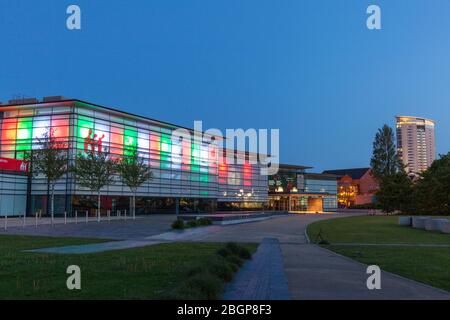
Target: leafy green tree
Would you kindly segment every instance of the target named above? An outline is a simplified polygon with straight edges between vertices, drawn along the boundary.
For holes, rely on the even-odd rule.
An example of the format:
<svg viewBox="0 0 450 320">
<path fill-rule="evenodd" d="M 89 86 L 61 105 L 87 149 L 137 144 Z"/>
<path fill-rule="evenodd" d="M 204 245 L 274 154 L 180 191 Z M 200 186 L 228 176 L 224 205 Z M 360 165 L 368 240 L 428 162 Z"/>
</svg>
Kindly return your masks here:
<svg viewBox="0 0 450 320">
<path fill-rule="evenodd" d="M 68 172 L 68 157 L 67 146 L 54 138 L 51 130 L 47 130 L 41 138 L 37 138 L 34 143 L 35 149 L 25 154 L 25 159 L 30 165 L 30 174 L 35 177 L 43 174 L 46 178 L 47 188 L 50 193 L 50 197 L 51 207 L 50 212 L 53 217 L 54 213 L 54 191 L 56 183 L 62 176 Z"/>
<path fill-rule="evenodd" d="M 402 213 L 407 213 L 411 212 L 413 195 L 413 186 L 412 182 L 404 170 L 399 170 L 398 172 L 388 175 L 383 176 L 380 181 L 380 187 L 376 194 L 378 206 L 385 212 L 390 212 L 399 211 Z"/>
<path fill-rule="evenodd" d="M 125 184 L 129 187 L 133 194 L 132 203 L 132 211 L 133 217 L 135 217 L 136 197 L 137 190 L 141 185 L 147 181 L 152 179 L 152 172 L 148 164 L 146 164 L 144 159 L 137 154 L 136 150 L 133 150 L 131 156 L 124 157 L 118 162 L 116 168 L 122 179 Z"/>
<path fill-rule="evenodd" d="M 100 221 L 101 197 L 101 189 L 106 186 L 114 183 L 114 176 L 116 163 L 110 158 L 109 153 L 105 150 L 99 152 L 91 151 L 84 153 L 77 153 L 75 164 L 71 169 L 75 175 L 76 183 L 91 190 L 92 191 L 97 193 L 97 220 Z"/>
<path fill-rule="evenodd" d="M 373 154 L 371 160 L 372 173 L 375 178 L 380 181 L 384 176 L 392 175 L 396 173 L 404 167 L 397 155 L 395 142 L 394 141 L 394 134 L 392 128 L 385 124 L 382 128 L 378 129 L 373 144 Z"/>
<path fill-rule="evenodd" d="M 439 159 L 435 160 L 429 168 L 421 174 L 416 184 L 414 196 L 416 206 L 420 214 L 441 214 L 450 215 L 450 152 L 445 155 L 440 155 Z"/>
</svg>

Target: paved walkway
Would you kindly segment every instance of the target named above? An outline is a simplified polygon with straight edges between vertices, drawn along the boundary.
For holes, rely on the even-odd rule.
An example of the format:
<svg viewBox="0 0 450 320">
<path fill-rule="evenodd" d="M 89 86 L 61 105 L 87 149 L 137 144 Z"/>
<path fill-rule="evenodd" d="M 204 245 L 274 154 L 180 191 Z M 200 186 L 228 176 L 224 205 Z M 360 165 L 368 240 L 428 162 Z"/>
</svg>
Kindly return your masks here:
<svg viewBox="0 0 450 320">
<path fill-rule="evenodd" d="M 27 225 L 24 229 L 18 220 L 15 226 L 10 225 L 11 219 L 8 219 L 9 228 L 5 231 L 2 223 L 5 221 L 0 221 L 0 235 L 8 234 L 38 236 L 63 237 L 94 238 L 120 240 L 137 239 L 144 239 L 147 237 L 160 234 L 171 230 L 171 224 L 175 219 L 174 215 L 151 215 L 153 216 L 138 217 L 134 220 L 130 218 L 126 220 L 123 219 L 119 220 L 115 219 L 110 222 L 103 218 L 101 222 L 97 222 L 95 217 L 90 217 L 91 219 L 87 224 L 84 219 L 79 219 L 77 224 L 73 223 L 64 224 L 62 219 L 55 219 L 55 223 L 53 226 L 49 223 L 50 219 L 44 218 L 36 229 L 33 218 L 26 218 Z"/>
<path fill-rule="evenodd" d="M 107 251 L 127 249 L 147 246 L 154 245 L 161 243 L 162 242 L 152 241 L 126 240 L 122 241 L 116 241 L 100 243 L 81 245 L 77 245 L 58 247 L 45 248 L 30 250 L 26 250 L 26 252 L 51 253 L 56 254 L 85 254 L 103 252 Z"/>
<path fill-rule="evenodd" d="M 52 253 L 61 254 L 82 254 L 95 253 L 116 250 L 128 249 L 154 245 L 165 242 L 184 241 L 188 241 L 194 237 L 216 231 L 222 227 L 216 226 L 208 226 L 206 227 L 200 227 L 189 229 L 172 231 L 139 239 L 134 239 L 90 244 L 76 245 L 57 247 L 43 248 L 31 250 L 24 250 L 27 252 Z"/>
<path fill-rule="evenodd" d="M 450 294 L 442 290 L 382 271 L 381 278 L 381 290 L 368 290 L 366 284 L 368 276 L 366 272 L 367 266 L 315 245 L 309 244 L 302 245 L 283 244 L 281 246 L 284 258 L 285 267 L 290 289 L 294 299 L 308 300 L 329 299 L 450 299 Z"/>
<path fill-rule="evenodd" d="M 391 247 L 428 247 L 445 248 L 450 247 L 450 244 L 441 244 L 437 243 L 433 244 L 433 243 L 428 244 L 420 243 L 415 244 L 409 243 L 332 243 L 331 246 L 369 246 L 384 247 L 382 246 Z"/>
<path fill-rule="evenodd" d="M 53 222 L 50 217 L 43 217 L 27 216 L 24 220 L 23 216 L 19 217 L 10 217 L 0 216 L 0 227 L 2 230 L 19 227 L 24 228 L 35 227 L 39 227 L 47 225 L 82 224 L 86 224 L 86 216 L 84 212 L 78 214 L 77 218 L 71 217 L 64 218 L 61 214 L 54 217 Z M 123 212 L 121 216 L 114 215 L 109 217 L 101 215 L 100 222 L 117 221 L 124 221 L 138 219 L 137 220 L 145 218 L 142 216 L 137 216 L 133 219 L 133 217 L 128 214 L 126 217 Z M 88 216 L 87 219 L 88 223 L 98 222 L 97 217 L 95 216 Z"/>
<path fill-rule="evenodd" d="M 225 287 L 224 293 L 222 299 L 227 300 L 286 300 L 291 299 L 291 295 L 289 291 L 287 281 L 285 275 L 282 257 L 278 239 L 272 238 L 265 238 L 259 246 L 257 252 L 253 255 L 252 260 L 246 262 L 236 275 L 232 282 Z"/>
</svg>

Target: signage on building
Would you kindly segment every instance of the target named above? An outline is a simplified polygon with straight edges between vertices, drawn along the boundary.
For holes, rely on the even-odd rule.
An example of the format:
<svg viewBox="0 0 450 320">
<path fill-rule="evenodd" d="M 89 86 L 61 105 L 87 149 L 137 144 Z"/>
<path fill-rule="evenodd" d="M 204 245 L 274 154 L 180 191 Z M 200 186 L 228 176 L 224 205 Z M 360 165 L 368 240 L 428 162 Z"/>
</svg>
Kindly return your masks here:
<svg viewBox="0 0 450 320">
<path fill-rule="evenodd" d="M 23 172 L 28 172 L 28 163 L 25 161 L 16 159 L 4 158 L 0 158 L 0 170 L 14 171 Z"/>
<path fill-rule="evenodd" d="M 89 129 L 88 135 L 84 138 L 84 151 L 87 153 L 90 147 L 92 153 L 95 152 L 95 148 L 97 148 L 97 152 L 100 153 L 103 151 L 102 148 L 102 141 L 105 136 L 104 134 L 100 137 L 96 134 L 93 135 L 93 130 Z"/>
<path fill-rule="evenodd" d="M 297 176 L 296 174 L 284 173 L 280 173 L 269 177 L 269 191 L 272 192 L 290 192 L 295 188 L 297 187 Z"/>
</svg>

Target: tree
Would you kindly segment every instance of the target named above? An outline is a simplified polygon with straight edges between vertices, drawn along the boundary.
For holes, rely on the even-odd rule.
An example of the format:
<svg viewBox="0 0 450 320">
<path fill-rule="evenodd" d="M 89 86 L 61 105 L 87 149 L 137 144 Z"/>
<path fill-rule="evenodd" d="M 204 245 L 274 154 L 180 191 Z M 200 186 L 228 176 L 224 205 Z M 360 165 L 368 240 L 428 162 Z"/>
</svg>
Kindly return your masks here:
<svg viewBox="0 0 450 320">
<path fill-rule="evenodd" d="M 129 187 L 133 194 L 132 203 L 132 211 L 133 217 L 135 217 L 136 197 L 137 190 L 141 185 L 147 181 L 152 179 L 152 172 L 148 164 L 146 164 L 144 159 L 137 154 L 136 150 L 133 150 L 130 156 L 126 156 L 119 161 L 116 167 L 118 172 L 121 176 L 124 183 Z"/>
<path fill-rule="evenodd" d="M 340 185 L 338 189 L 338 196 L 339 202 L 345 206 L 345 207 L 349 207 L 355 203 L 355 198 L 357 191 L 357 190 L 356 186 L 348 182 L 345 182 Z"/>
<path fill-rule="evenodd" d="M 47 187 L 50 193 L 51 203 L 51 210 L 50 210 L 52 217 L 54 214 L 54 191 L 56 182 L 65 174 L 68 172 L 68 159 L 67 144 L 65 144 L 53 137 L 53 130 L 49 130 L 40 138 L 38 138 L 34 146 L 38 147 L 25 155 L 25 160 L 30 163 L 30 172 L 32 176 L 37 176 L 41 174 L 46 177 Z"/>
<path fill-rule="evenodd" d="M 97 218 L 100 222 L 101 190 L 104 186 L 114 183 L 115 162 L 111 160 L 109 154 L 106 150 L 95 152 L 95 150 L 91 150 L 86 153 L 77 153 L 75 164 L 71 169 L 75 176 L 76 182 L 80 185 L 89 189 L 92 191 L 97 193 L 98 200 L 97 205 Z"/>
<path fill-rule="evenodd" d="M 383 177 L 394 174 L 403 169 L 404 167 L 397 155 L 396 148 L 394 140 L 394 136 L 392 128 L 385 124 L 382 128 L 378 129 L 373 144 L 373 154 L 371 160 L 372 174 L 377 180 L 381 181 Z"/>
<path fill-rule="evenodd" d="M 398 210 L 403 213 L 407 213 L 411 211 L 412 207 L 413 193 L 413 186 L 412 182 L 404 170 L 399 170 L 398 172 L 383 176 L 380 181 L 380 187 L 376 194 L 378 204 L 383 212 L 393 212 Z"/>
<path fill-rule="evenodd" d="M 438 159 L 434 161 L 428 169 L 421 174 L 416 184 L 414 196 L 416 206 L 421 214 L 450 214 L 450 152 L 445 155 L 440 155 Z"/>
</svg>

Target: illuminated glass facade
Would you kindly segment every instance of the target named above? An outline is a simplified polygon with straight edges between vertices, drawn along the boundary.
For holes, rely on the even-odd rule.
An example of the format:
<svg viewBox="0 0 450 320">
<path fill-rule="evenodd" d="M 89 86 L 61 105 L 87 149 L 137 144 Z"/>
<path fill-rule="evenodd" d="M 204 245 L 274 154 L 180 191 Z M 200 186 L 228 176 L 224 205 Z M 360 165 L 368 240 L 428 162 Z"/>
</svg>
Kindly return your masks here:
<svg viewBox="0 0 450 320">
<path fill-rule="evenodd" d="M 276 210 L 286 210 L 292 212 L 324 212 L 337 210 L 337 176 L 329 174 L 308 173 L 304 171 L 309 167 L 289 165 L 280 165 L 280 170 L 276 175 L 270 176 L 268 180 L 269 188 L 269 208 Z"/>
<path fill-rule="evenodd" d="M 77 153 L 106 148 L 116 160 L 135 151 L 152 167 L 153 178 L 138 189 L 137 213 L 174 212 L 177 208 L 182 212 L 212 212 L 237 207 L 225 205 L 229 203 L 238 204 L 239 209 L 247 209 L 261 208 L 268 198 L 268 190 L 267 177 L 259 174 L 259 166 L 246 163 L 240 165 L 224 163 L 219 157 L 215 146 L 197 141 L 172 141 L 172 132 L 179 127 L 173 125 L 76 100 L 0 107 L 0 158 L 23 159 L 25 154 L 38 147 L 37 140 L 48 132 L 60 142 L 60 147 L 68 150 L 69 161 L 73 162 Z M 59 213 L 95 208 L 95 200 L 91 192 L 77 185 L 73 177 L 69 174 L 59 181 L 55 189 L 56 194 L 55 211 Z M 107 210 L 123 210 L 128 208 L 131 191 L 117 178 L 115 183 L 102 189 L 102 209 Z M 29 183 L 28 192 L 31 196 L 27 211 L 31 213 L 40 210 L 46 211 L 48 204 L 47 184 L 44 177 L 36 177 Z M 23 193 L 23 180 L 20 185 Z"/>
</svg>

